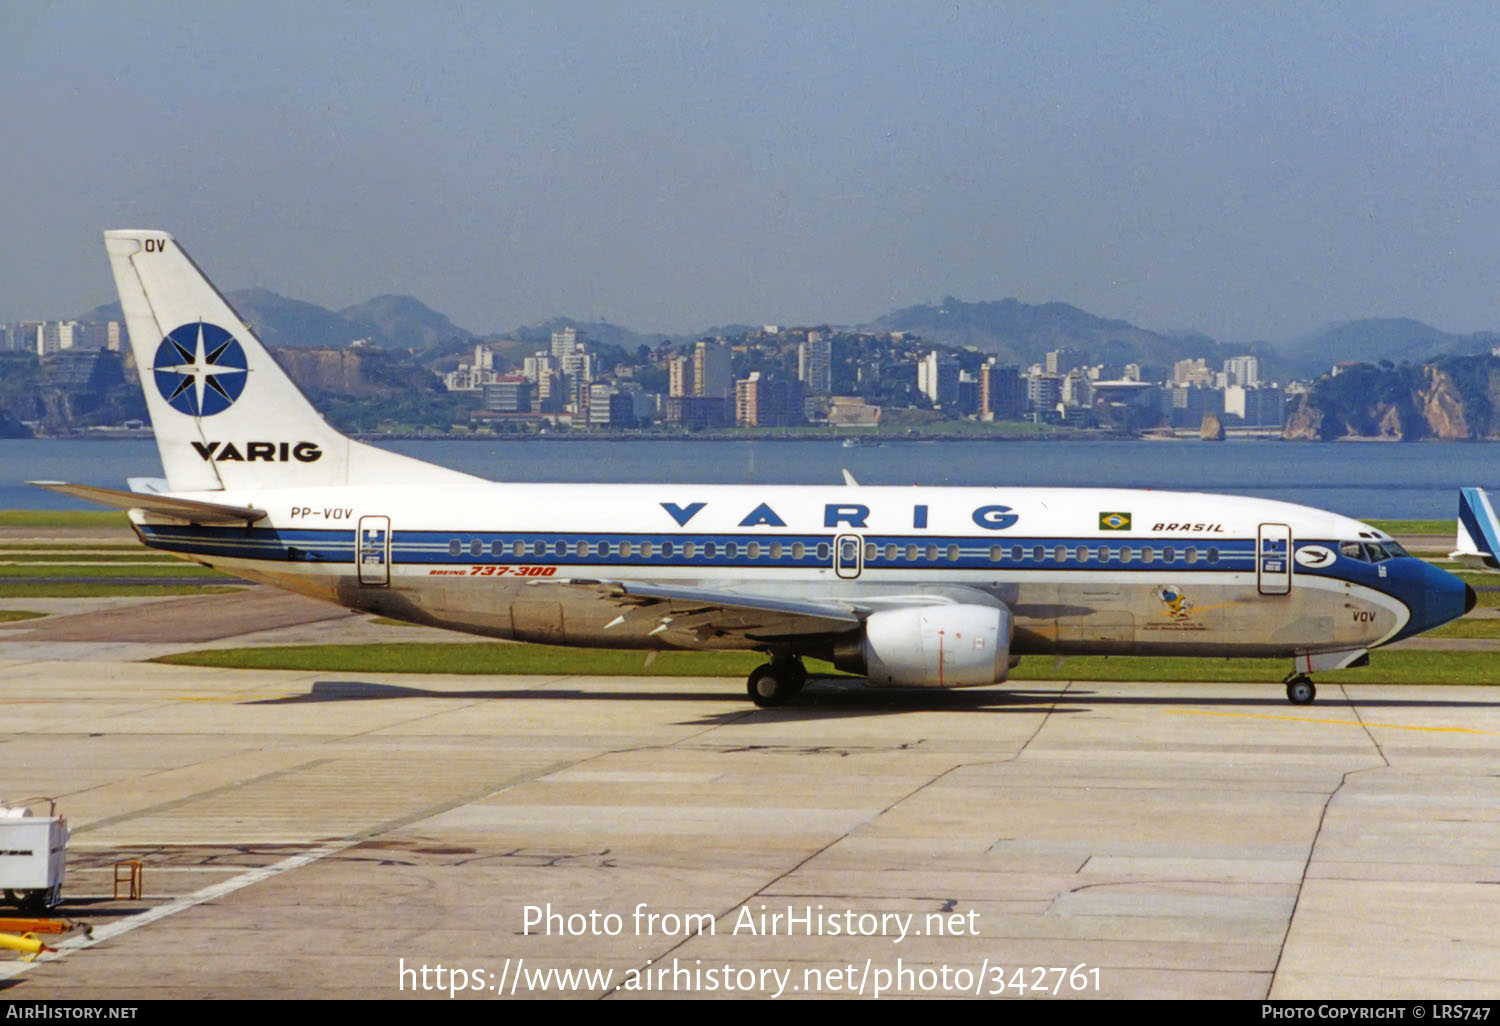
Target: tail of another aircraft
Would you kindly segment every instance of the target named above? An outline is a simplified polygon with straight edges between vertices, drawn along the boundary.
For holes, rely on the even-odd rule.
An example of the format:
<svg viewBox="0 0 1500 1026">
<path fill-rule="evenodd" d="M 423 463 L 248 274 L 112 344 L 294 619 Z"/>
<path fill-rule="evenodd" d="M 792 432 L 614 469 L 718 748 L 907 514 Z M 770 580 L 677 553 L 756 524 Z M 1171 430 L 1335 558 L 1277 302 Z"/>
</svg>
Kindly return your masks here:
<svg viewBox="0 0 1500 1026">
<path fill-rule="evenodd" d="M 1500 522 L 1486 492 L 1479 488 L 1462 488 L 1460 492 L 1457 528 L 1457 548 L 1449 557 L 1471 565 L 1500 569 Z"/>
<path fill-rule="evenodd" d="M 377 483 L 401 484 L 473 481 L 470 476 L 350 440 L 325 421 L 235 311 L 169 234 L 159 231 L 125 230 L 105 232 L 105 242 L 169 488 L 173 491 L 228 490 Z"/>
</svg>

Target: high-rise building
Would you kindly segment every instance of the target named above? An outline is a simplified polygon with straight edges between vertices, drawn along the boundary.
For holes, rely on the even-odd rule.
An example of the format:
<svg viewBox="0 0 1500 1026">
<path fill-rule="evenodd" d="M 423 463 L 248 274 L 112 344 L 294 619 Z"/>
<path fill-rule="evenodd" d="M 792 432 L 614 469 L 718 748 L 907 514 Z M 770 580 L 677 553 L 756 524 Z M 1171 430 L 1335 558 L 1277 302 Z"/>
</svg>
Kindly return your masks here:
<svg viewBox="0 0 1500 1026">
<path fill-rule="evenodd" d="M 1246 426 L 1274 427 L 1283 426 L 1285 418 L 1285 395 L 1279 387 L 1258 387 L 1231 386 L 1223 392 L 1223 409 L 1225 414 L 1237 418 Z"/>
<path fill-rule="evenodd" d="M 483 386 L 484 409 L 505 413 L 527 413 L 531 411 L 534 384 L 522 375 L 498 375 Z"/>
<path fill-rule="evenodd" d="M 1064 375 L 1070 370 L 1081 365 L 1087 358 L 1086 352 L 1082 349 L 1070 347 L 1064 347 L 1059 349 L 1046 352 L 1045 367 L 1046 373 L 1054 375 Z"/>
<path fill-rule="evenodd" d="M 979 376 L 980 388 L 979 414 L 982 419 L 1018 419 L 1023 411 L 1025 395 L 1018 367 L 1010 366 L 1000 366 L 991 360 L 981 367 Z"/>
<path fill-rule="evenodd" d="M 1223 369 L 1226 377 L 1226 386 L 1241 386 L 1256 389 L 1260 384 L 1260 363 L 1258 357 L 1247 355 L 1230 358 L 1224 361 Z"/>
<path fill-rule="evenodd" d="M 559 363 L 579 345 L 576 329 L 570 326 L 552 333 L 550 352 L 553 357 L 557 359 Z"/>
<path fill-rule="evenodd" d="M 936 405 L 945 406 L 955 402 L 958 395 L 959 369 L 958 364 L 950 357 L 937 351 L 933 350 L 918 363 L 918 390 Z"/>
<path fill-rule="evenodd" d="M 732 353 L 727 345 L 700 340 L 695 347 L 694 360 L 694 379 L 693 396 L 710 398 L 723 398 L 727 403 L 733 400 L 735 386 L 732 370 Z"/>
<path fill-rule="evenodd" d="M 692 358 L 685 356 L 675 356 L 670 359 L 668 364 L 669 376 L 669 397 L 686 397 L 692 394 L 693 385 Z"/>
<path fill-rule="evenodd" d="M 1203 387 L 1212 387 L 1214 375 L 1212 371 L 1208 369 L 1205 358 L 1197 358 L 1178 361 L 1173 364 L 1172 383 L 1179 386 L 1188 385 Z"/>
<path fill-rule="evenodd" d="M 798 353 L 799 360 L 798 377 L 805 387 L 807 393 L 814 395 L 829 395 L 832 391 L 831 340 L 825 337 L 821 332 L 809 331 L 805 342 L 800 345 Z"/>
<path fill-rule="evenodd" d="M 736 424 L 743 426 L 784 426 L 803 423 L 803 384 L 764 378 L 759 371 L 753 371 L 749 377 L 736 381 Z"/>
<path fill-rule="evenodd" d="M 1027 401 L 1029 409 L 1035 412 L 1053 412 L 1061 399 L 1061 376 L 1044 373 L 1029 375 L 1026 380 L 1027 386 Z"/>
</svg>

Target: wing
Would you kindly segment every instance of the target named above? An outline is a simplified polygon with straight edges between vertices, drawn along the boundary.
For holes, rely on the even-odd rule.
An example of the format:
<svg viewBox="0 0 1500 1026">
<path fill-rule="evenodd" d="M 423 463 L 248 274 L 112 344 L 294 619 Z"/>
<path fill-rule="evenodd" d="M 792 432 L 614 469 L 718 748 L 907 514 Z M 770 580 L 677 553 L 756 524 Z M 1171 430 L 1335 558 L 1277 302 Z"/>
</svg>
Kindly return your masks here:
<svg viewBox="0 0 1500 1026">
<path fill-rule="evenodd" d="M 735 592 L 625 581 L 572 579 L 534 582 L 533 587 L 592 591 L 600 601 L 613 603 L 620 612 L 604 629 L 653 624 L 647 635 L 675 645 L 698 646 L 714 637 L 736 637 L 755 642 L 774 642 L 810 637 L 842 634 L 857 628 L 862 620 L 852 607 L 834 602 L 783 599 Z"/>
</svg>

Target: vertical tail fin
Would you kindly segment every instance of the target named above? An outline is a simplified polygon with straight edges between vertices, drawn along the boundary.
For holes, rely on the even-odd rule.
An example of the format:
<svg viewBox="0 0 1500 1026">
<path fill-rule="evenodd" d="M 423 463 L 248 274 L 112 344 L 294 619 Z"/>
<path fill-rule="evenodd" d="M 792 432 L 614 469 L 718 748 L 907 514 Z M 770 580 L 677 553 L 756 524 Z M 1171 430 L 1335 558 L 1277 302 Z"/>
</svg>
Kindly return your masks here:
<svg viewBox="0 0 1500 1026">
<path fill-rule="evenodd" d="M 369 446 L 343 436 L 325 421 L 235 311 L 167 232 L 123 230 L 105 232 L 105 241 L 164 469 L 173 491 L 226 490 L 374 483 L 393 484 L 475 480 L 467 475 Z"/>
<path fill-rule="evenodd" d="M 1473 565 L 1500 569 L 1500 522 L 1485 490 L 1478 488 L 1461 488 L 1457 524 L 1457 548 L 1449 557 Z"/>
</svg>

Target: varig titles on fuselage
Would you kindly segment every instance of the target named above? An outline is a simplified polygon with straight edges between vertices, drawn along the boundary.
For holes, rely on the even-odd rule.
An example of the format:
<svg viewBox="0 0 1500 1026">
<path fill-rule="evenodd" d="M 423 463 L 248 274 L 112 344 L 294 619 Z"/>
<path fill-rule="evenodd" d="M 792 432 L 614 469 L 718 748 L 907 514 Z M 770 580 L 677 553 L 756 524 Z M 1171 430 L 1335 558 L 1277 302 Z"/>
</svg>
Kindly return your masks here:
<svg viewBox="0 0 1500 1026">
<path fill-rule="evenodd" d="M 872 507 L 861 503 L 829 503 L 824 505 L 822 527 L 867 530 Z M 988 504 L 974 509 L 970 517 L 975 525 L 988 530 L 1003 530 L 1016 525 L 1020 518 L 1009 505 Z M 787 527 L 786 520 L 767 502 L 762 502 L 747 513 L 737 524 L 740 528 L 759 527 Z M 708 502 L 695 502 L 684 504 L 661 501 L 660 505 L 679 527 L 684 527 L 708 506 Z M 916 504 L 911 507 L 911 528 L 924 530 L 928 525 L 929 505 Z"/>
</svg>

